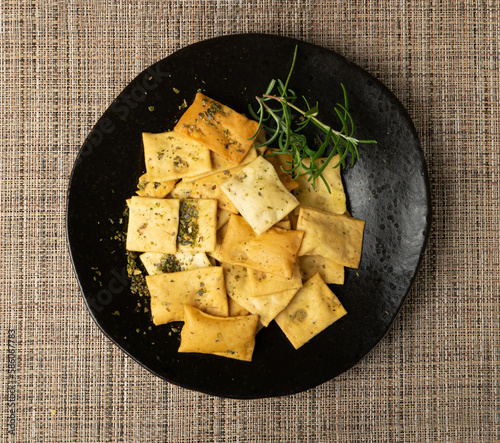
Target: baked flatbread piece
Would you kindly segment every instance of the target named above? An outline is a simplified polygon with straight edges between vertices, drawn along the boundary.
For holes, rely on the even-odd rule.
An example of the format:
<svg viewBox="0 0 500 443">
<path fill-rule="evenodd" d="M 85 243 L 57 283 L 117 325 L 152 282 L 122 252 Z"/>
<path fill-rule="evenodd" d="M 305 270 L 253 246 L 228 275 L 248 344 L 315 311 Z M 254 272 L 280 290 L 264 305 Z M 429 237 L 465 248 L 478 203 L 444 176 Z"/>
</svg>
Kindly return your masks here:
<svg viewBox="0 0 500 443">
<path fill-rule="evenodd" d="M 313 188 L 313 182 L 308 180 L 308 175 L 301 176 L 296 179 L 300 186 L 292 192 L 294 194 L 302 206 L 315 208 L 323 211 L 338 214 L 344 214 L 346 211 L 346 198 L 341 177 L 341 170 L 340 166 L 335 168 L 333 167 L 340 161 L 340 155 L 335 155 L 327 166 L 323 171 L 322 175 L 327 182 L 330 188 L 330 193 L 321 178 L 316 179 L 315 185 L 316 189 Z M 320 167 L 325 163 L 325 158 L 316 159 L 316 164 Z M 310 166 L 310 159 L 306 159 L 302 162 L 308 167 Z"/>
<path fill-rule="evenodd" d="M 184 320 L 185 322 L 181 332 L 181 343 L 178 351 L 182 353 L 196 353 L 213 354 L 246 361 L 251 361 L 255 344 L 255 337 L 258 321 L 258 316 L 253 315 L 230 317 L 219 317 L 207 314 L 189 305 L 185 305 Z"/>
<path fill-rule="evenodd" d="M 232 177 L 236 171 L 241 170 L 241 167 L 237 167 L 230 170 L 228 170 L 209 175 L 194 182 L 191 192 L 191 198 L 198 198 L 213 199 L 217 200 L 218 208 L 226 210 L 234 213 L 238 213 L 238 210 L 231 201 L 221 189 L 220 186 Z"/>
<path fill-rule="evenodd" d="M 182 134 L 172 131 L 162 133 L 143 133 L 143 142 L 146 168 L 149 179 L 160 182 L 187 177 L 210 171 L 211 167 L 210 151 L 203 145 Z"/>
<path fill-rule="evenodd" d="M 273 227 L 258 236 L 246 221 L 240 216 L 232 214 L 227 225 L 227 229 L 220 248 L 218 261 L 243 266 L 270 274 L 291 278 L 293 273 L 293 268 L 304 233 L 300 231 L 288 230 Z"/>
<path fill-rule="evenodd" d="M 189 106 L 179 120 L 174 129 L 179 132 L 199 142 L 225 159 L 239 165 L 253 146 L 252 136 L 256 133 L 259 124 L 254 121 L 213 99 L 206 96 L 201 93 L 197 93 L 193 104 Z"/>
<path fill-rule="evenodd" d="M 347 313 L 343 306 L 335 295 L 323 281 L 319 275 L 318 273 L 305 282 L 303 288 L 299 289 L 287 307 L 275 318 L 276 322 L 296 349 L 303 345 Z"/>
<path fill-rule="evenodd" d="M 238 304 L 253 314 L 258 315 L 262 325 L 267 327 L 272 320 L 287 306 L 297 291 L 297 289 L 293 289 L 267 295 L 253 296 L 252 292 L 249 288 L 248 270 L 240 266 L 223 264 L 227 295 Z"/>
<path fill-rule="evenodd" d="M 212 166 L 212 171 L 183 179 L 186 181 L 195 181 L 204 177 L 220 172 L 232 169 L 236 167 L 245 165 L 249 163 L 256 158 L 258 154 L 256 149 L 253 146 L 248 152 L 244 159 L 238 165 L 225 159 L 213 151 L 210 151 L 210 154 Z"/>
<path fill-rule="evenodd" d="M 151 312 L 154 324 L 159 325 L 175 321 L 184 321 L 184 304 L 188 304 L 213 315 L 228 316 L 228 306 L 222 267 L 205 267 L 187 271 L 150 275 L 146 276 L 146 282 L 151 295 Z"/>
<path fill-rule="evenodd" d="M 148 252 L 176 253 L 177 249 L 176 243 L 179 220 L 179 210 L 180 204 L 179 200 L 173 200 L 134 196 L 130 199 L 129 210 L 129 219 L 127 232 L 126 249 L 131 251 Z"/>
<path fill-rule="evenodd" d="M 150 179 L 146 173 L 139 178 L 138 187 L 136 194 L 143 197 L 163 198 L 167 196 L 174 188 L 177 181 L 176 179 L 162 182 L 155 181 Z"/>
<path fill-rule="evenodd" d="M 277 173 L 272 165 L 262 157 L 257 158 L 237 172 L 231 178 L 219 186 L 222 190 L 257 234 L 261 234 L 285 217 L 299 205 L 298 201 L 285 187 L 280 180 Z"/>
<path fill-rule="evenodd" d="M 299 252 L 299 256 L 308 255 L 320 255 L 334 262 L 350 268 L 358 268 L 361 258 L 363 236 L 365 221 L 341 214 L 333 214 L 310 208 L 306 208 L 301 206 L 297 223 L 297 229 L 305 232 L 301 247 Z"/>
<path fill-rule="evenodd" d="M 305 255 L 298 258 L 303 280 L 307 280 L 317 273 L 318 273 L 326 284 L 336 284 L 340 285 L 344 284 L 344 276 L 345 278 L 344 266 L 318 255 Z"/>
</svg>

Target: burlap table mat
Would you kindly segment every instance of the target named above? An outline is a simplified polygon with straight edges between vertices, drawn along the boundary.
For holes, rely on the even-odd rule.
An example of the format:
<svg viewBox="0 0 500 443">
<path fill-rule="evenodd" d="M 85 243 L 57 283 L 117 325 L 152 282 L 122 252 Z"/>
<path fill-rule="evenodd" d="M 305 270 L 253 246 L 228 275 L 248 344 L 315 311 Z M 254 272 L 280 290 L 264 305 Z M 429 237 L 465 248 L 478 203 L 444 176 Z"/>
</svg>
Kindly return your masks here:
<svg viewBox="0 0 500 443">
<path fill-rule="evenodd" d="M 499 110 L 499 8 L 495 1 L 324 1 L 189 1 L 7 1 L 0 4 L 1 71 L 0 164 L 1 316 L 0 339 L 1 435 L 5 441 L 47 442 L 122 441 L 208 442 L 213 441 L 413 441 L 418 442 L 499 441 Z M 351 371 L 317 388 L 288 398 L 247 401 L 224 400 L 192 392 L 162 382 L 140 367 L 104 338 L 86 311 L 71 268 L 65 242 L 64 207 L 69 174 L 78 149 L 94 123 L 116 95 L 139 71 L 187 44 L 218 35 L 242 32 L 265 32 L 297 37 L 338 51 L 382 80 L 400 99 L 413 117 L 428 163 L 434 204 L 433 227 L 424 261 L 408 301 L 390 333 L 371 354 Z"/>
</svg>

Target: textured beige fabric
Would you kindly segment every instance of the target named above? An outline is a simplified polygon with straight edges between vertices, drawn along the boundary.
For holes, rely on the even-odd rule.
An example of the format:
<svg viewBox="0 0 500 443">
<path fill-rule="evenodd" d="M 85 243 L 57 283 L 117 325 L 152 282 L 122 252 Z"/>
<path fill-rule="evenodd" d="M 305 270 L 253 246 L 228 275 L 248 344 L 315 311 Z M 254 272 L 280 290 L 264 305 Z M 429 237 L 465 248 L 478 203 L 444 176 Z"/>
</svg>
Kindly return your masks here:
<svg viewBox="0 0 500 443">
<path fill-rule="evenodd" d="M 5 441 L 56 442 L 159 441 L 180 442 L 264 441 L 327 442 L 492 442 L 500 440 L 499 175 L 499 151 L 500 10 L 497 1 L 414 0 L 410 1 L 270 0 L 236 1 L 151 0 L 25 1 L 3 0 L 0 4 L 0 243 L 0 440 Z M 414 120 L 428 163 L 434 203 L 433 227 L 424 261 L 411 294 L 391 332 L 367 358 L 349 372 L 315 389 L 286 398 L 246 401 L 218 399 L 169 385 L 151 375 L 106 340 L 85 309 L 70 263 L 64 235 L 66 189 L 72 164 L 83 141 L 97 119 L 126 84 L 147 66 L 188 44 L 213 36 L 243 32 L 263 32 L 292 36 L 333 49 L 378 77 L 400 98 Z"/>
</svg>

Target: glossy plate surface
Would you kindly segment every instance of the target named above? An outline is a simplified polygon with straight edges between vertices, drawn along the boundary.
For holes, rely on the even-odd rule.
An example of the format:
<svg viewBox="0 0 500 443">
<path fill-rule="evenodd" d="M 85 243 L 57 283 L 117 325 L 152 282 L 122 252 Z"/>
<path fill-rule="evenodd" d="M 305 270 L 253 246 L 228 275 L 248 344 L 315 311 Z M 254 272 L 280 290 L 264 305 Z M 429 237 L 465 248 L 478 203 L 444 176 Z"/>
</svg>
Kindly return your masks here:
<svg viewBox="0 0 500 443">
<path fill-rule="evenodd" d="M 335 377 L 353 366 L 372 350 L 388 331 L 404 301 L 413 281 L 424 250 L 430 223 L 430 197 L 425 161 L 415 129 L 406 111 L 389 90 L 372 76 L 333 52 L 301 41 L 268 35 L 234 35 L 207 40 L 182 49 L 147 69 L 129 84 L 99 120 L 83 146 L 74 165 L 67 199 L 67 236 L 74 268 L 89 311 L 103 332 L 124 351 L 153 373 L 174 384 L 218 396 L 238 398 L 253 398 L 287 395 L 311 388 Z M 271 78 L 286 79 L 296 43 L 299 47 L 297 66 L 289 86 L 313 102 L 319 101 L 321 120 L 336 122 L 332 105 L 342 101 L 341 82 L 346 86 L 358 139 L 376 139 L 379 144 L 360 146 L 361 161 L 343 173 L 349 209 L 353 215 L 366 221 L 362 258 L 359 270 L 346 269 L 346 285 L 331 287 L 348 311 L 346 316 L 298 350 L 294 349 L 275 323 L 258 333 L 253 361 L 249 363 L 214 356 L 177 353 L 180 323 L 155 327 L 145 309 L 146 301 L 131 293 L 123 243 L 114 239 L 116 231 L 125 228 L 120 223 L 126 199 L 134 194 L 139 176 L 145 171 L 141 132 L 160 132 L 172 129 L 182 112 L 180 106 L 185 98 L 189 104 L 199 90 L 241 112 L 246 112 L 248 103 L 264 92 Z"/>
</svg>

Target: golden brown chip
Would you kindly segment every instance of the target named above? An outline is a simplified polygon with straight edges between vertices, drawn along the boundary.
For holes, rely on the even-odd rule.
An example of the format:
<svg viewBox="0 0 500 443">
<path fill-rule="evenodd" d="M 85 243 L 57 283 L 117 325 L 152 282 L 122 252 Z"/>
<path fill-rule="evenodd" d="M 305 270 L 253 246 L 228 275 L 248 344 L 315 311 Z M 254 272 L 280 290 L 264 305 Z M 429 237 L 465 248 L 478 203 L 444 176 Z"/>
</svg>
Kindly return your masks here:
<svg viewBox="0 0 500 443">
<path fill-rule="evenodd" d="M 282 228 L 283 229 L 290 230 L 291 228 L 291 224 L 290 220 L 283 220 L 273 225 L 276 227 Z"/>
<path fill-rule="evenodd" d="M 242 168 L 239 166 L 229 170 L 210 175 L 195 181 L 191 193 L 191 198 L 198 198 L 213 199 L 217 200 L 218 208 L 226 210 L 234 213 L 238 213 L 238 210 L 231 201 L 221 189 L 220 186 L 232 177 L 235 173 Z"/>
<path fill-rule="evenodd" d="M 297 289 L 293 289 L 277 293 L 258 296 L 253 296 L 250 287 L 248 276 L 248 270 L 240 266 L 225 264 L 222 265 L 224 272 L 226 289 L 228 296 L 250 312 L 259 316 L 260 321 L 264 326 L 268 326 L 271 321 L 286 307 L 297 291 Z"/>
<path fill-rule="evenodd" d="M 286 278 L 251 269 L 248 272 L 249 285 L 252 295 L 257 297 L 260 296 L 268 295 L 282 292 L 286 290 L 297 290 L 302 287 L 302 281 L 300 269 L 298 265 L 294 263 L 293 268 L 293 273 L 291 278 Z"/>
<path fill-rule="evenodd" d="M 285 162 L 290 159 L 289 155 L 281 155 L 267 156 L 274 151 L 273 150 L 269 150 L 265 152 L 266 157 L 265 158 L 272 164 L 276 171 L 280 180 L 288 191 L 291 191 L 299 187 L 299 183 L 293 179 L 291 175 L 283 171 L 291 169 L 289 165 Z"/>
<path fill-rule="evenodd" d="M 207 314 L 189 305 L 185 305 L 184 318 L 185 323 L 181 332 L 181 343 L 179 348 L 179 352 L 184 353 L 197 353 L 214 354 L 246 361 L 251 361 L 253 352 L 255 345 L 255 337 L 258 320 L 258 315 L 253 315 L 230 317 L 219 317 Z"/>
<path fill-rule="evenodd" d="M 195 181 L 210 175 L 232 169 L 236 167 L 245 165 L 249 163 L 256 158 L 258 154 L 256 149 L 253 146 L 239 165 L 237 165 L 225 159 L 213 151 L 210 151 L 211 160 L 212 164 L 212 170 L 208 172 L 187 178 L 183 179 L 186 181 Z"/>
<path fill-rule="evenodd" d="M 232 214 L 228 223 L 228 227 L 220 249 L 220 261 L 227 263 L 243 266 L 263 272 L 288 278 L 292 278 L 293 267 L 304 233 L 300 231 L 295 231 L 272 227 L 258 237 L 248 223 L 240 216 Z"/>
<path fill-rule="evenodd" d="M 284 218 L 299 205 L 298 201 L 285 187 L 280 180 L 273 166 L 261 156 L 257 158 L 237 172 L 231 178 L 219 186 L 222 190 L 253 229 L 259 235 Z"/>
<path fill-rule="evenodd" d="M 139 178 L 138 187 L 136 194 L 143 197 L 161 198 L 165 198 L 174 188 L 177 181 L 176 179 L 168 181 L 160 182 L 150 180 L 146 172 Z"/>
<path fill-rule="evenodd" d="M 129 219 L 127 233 L 126 248 L 131 251 L 148 252 L 176 253 L 177 248 L 176 243 L 179 219 L 179 208 L 180 204 L 178 200 L 172 200 L 133 196 L 130 200 L 129 210 Z"/>
<path fill-rule="evenodd" d="M 208 252 L 207 254 L 209 257 L 218 261 L 221 261 L 220 248 L 222 244 L 223 239 L 227 230 L 228 224 L 228 223 L 224 224 L 221 228 L 217 230 L 216 239 L 216 243 L 215 250 L 212 252 Z"/>
<path fill-rule="evenodd" d="M 191 139 L 185 135 L 170 131 L 169 132 L 156 134 L 147 133 L 143 133 L 143 139 L 145 160 L 148 177 L 152 180 L 162 182 L 200 174 L 212 170 L 211 166 L 210 151 L 203 145 Z"/>
<path fill-rule="evenodd" d="M 223 209 L 218 209 L 217 212 L 217 229 L 219 229 L 223 226 L 228 223 L 230 216 L 231 212 Z"/>
<path fill-rule="evenodd" d="M 307 255 L 299 257 L 299 262 L 303 280 L 307 280 L 317 273 L 318 273 L 326 284 L 336 284 L 340 285 L 344 284 L 344 266 L 318 255 L 314 255 L 310 256 Z"/>
<path fill-rule="evenodd" d="M 329 185 L 329 191 L 321 177 L 315 180 L 315 190 L 313 187 L 313 181 L 308 179 L 310 175 L 305 175 L 301 176 L 296 179 L 299 185 L 297 189 L 295 189 L 293 193 L 297 198 L 302 206 L 310 207 L 327 212 L 338 214 L 343 214 L 346 210 L 346 198 L 341 177 L 341 171 L 340 167 L 334 168 L 340 159 L 339 155 L 335 155 L 322 173 L 323 177 Z M 316 163 L 320 168 L 324 163 L 326 158 L 316 159 Z M 306 159 L 302 162 L 308 167 L 310 166 L 310 159 Z"/>
<path fill-rule="evenodd" d="M 183 179 L 176 183 L 173 190 L 167 195 L 167 198 L 178 199 L 183 199 L 190 198 L 190 196 L 193 186 L 193 182 L 188 182 Z"/>
<path fill-rule="evenodd" d="M 303 345 L 347 313 L 343 306 L 335 295 L 323 281 L 318 273 L 305 282 L 303 288 L 299 289 L 287 307 L 275 318 L 276 322 L 296 349 Z"/>
<path fill-rule="evenodd" d="M 239 305 L 235 300 L 230 297 L 228 297 L 228 304 L 229 312 L 228 316 L 231 317 L 242 316 L 251 314 L 248 310 Z"/>
<path fill-rule="evenodd" d="M 256 133 L 258 126 L 257 122 L 250 119 L 217 101 L 206 96 L 201 93 L 197 93 L 194 102 L 184 113 L 175 127 L 175 131 L 182 133 L 203 144 L 208 148 L 227 160 L 235 164 L 240 164 L 247 154 L 253 144 L 252 136 Z"/>
<path fill-rule="evenodd" d="M 301 247 L 299 252 L 299 256 L 308 255 L 320 255 L 332 261 L 351 268 L 358 268 L 361 257 L 364 227 L 365 221 L 339 214 L 333 214 L 310 208 L 300 207 L 297 225 L 298 230 L 304 231 L 304 236 Z"/>
<path fill-rule="evenodd" d="M 228 312 L 227 298 L 222 267 L 205 267 L 192 270 L 172 273 L 165 273 L 146 276 L 146 281 L 151 297 L 151 312 L 154 324 L 158 325 L 176 321 L 182 321 L 184 317 L 184 303 L 198 308 L 212 315 L 227 316 Z"/>
</svg>

